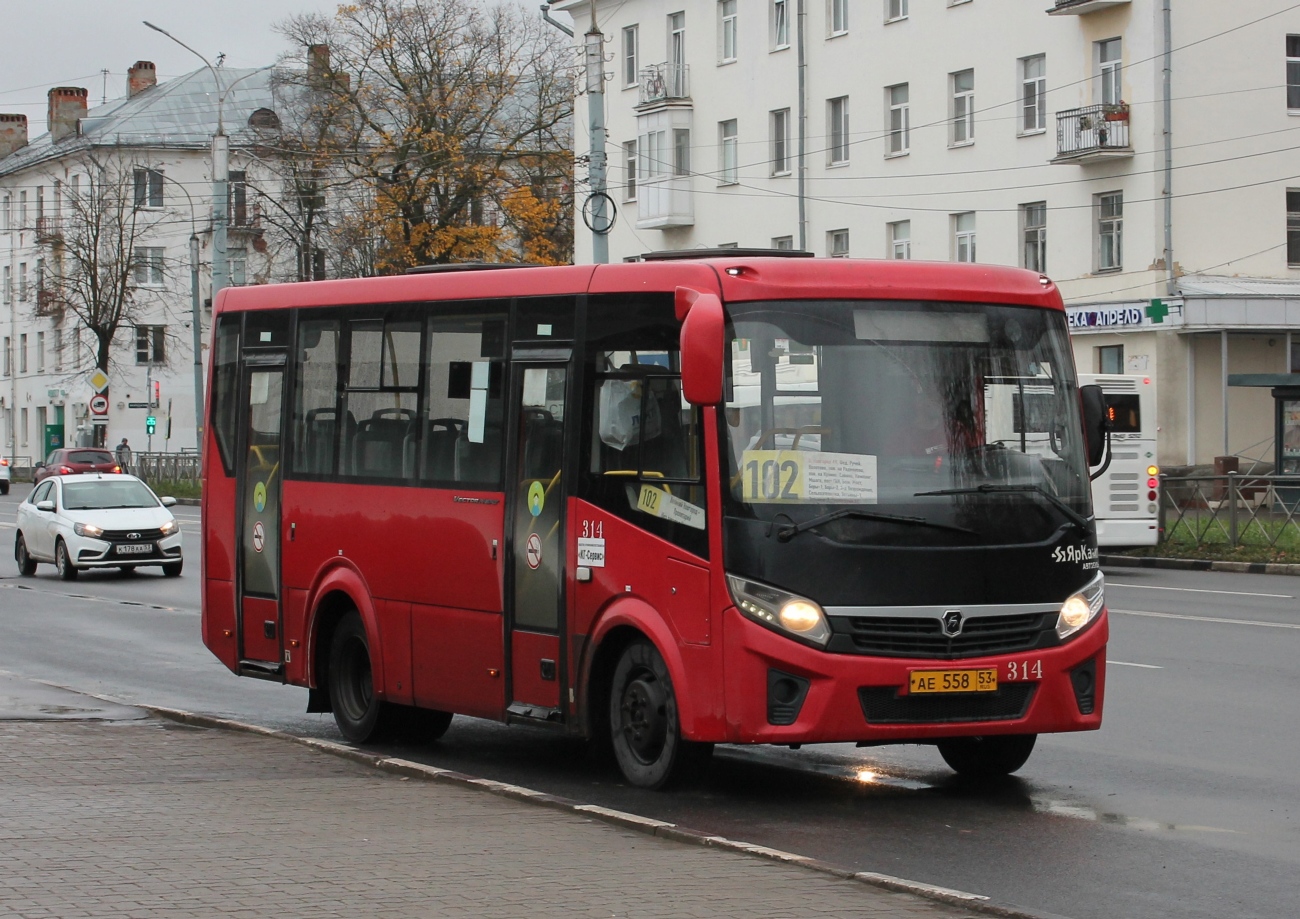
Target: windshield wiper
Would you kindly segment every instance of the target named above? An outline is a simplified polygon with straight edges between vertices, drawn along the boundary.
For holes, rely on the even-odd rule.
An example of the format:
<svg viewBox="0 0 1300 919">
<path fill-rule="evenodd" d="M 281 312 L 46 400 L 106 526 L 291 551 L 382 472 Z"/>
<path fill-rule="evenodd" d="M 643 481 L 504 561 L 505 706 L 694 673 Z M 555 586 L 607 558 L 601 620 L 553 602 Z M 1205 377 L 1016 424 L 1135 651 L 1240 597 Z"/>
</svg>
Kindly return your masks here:
<svg viewBox="0 0 1300 919">
<path fill-rule="evenodd" d="M 802 532 L 834 520 L 849 517 L 873 521 L 921 526 L 958 532 L 976 536 L 980 535 L 977 531 L 958 526 L 933 522 L 923 517 L 886 514 L 852 508 L 844 508 L 817 516 L 798 524 L 790 523 L 780 528 L 776 534 L 779 541 L 785 542 Z"/>
<path fill-rule="evenodd" d="M 943 496 L 981 493 L 988 494 L 1011 493 L 1036 493 L 1044 498 L 1084 531 L 1088 530 L 1090 526 L 1088 519 L 1072 508 L 1056 495 L 1037 484 L 1014 484 L 1000 485 L 988 483 L 971 487 L 947 489 L 914 493 L 913 497 L 928 496 Z"/>
</svg>

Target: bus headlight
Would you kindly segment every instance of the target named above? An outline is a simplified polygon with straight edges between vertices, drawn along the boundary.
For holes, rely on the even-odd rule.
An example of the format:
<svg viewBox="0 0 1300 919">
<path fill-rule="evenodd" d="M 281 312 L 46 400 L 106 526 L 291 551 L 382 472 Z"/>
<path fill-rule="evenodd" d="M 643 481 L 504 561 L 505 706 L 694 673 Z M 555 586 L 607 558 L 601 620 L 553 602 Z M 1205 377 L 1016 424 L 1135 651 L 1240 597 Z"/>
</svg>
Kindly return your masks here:
<svg viewBox="0 0 1300 919">
<path fill-rule="evenodd" d="M 1057 638 L 1064 639 L 1077 632 L 1097 617 L 1104 606 L 1104 575 L 1099 571 L 1095 578 L 1082 589 L 1067 599 L 1061 606 L 1056 627 Z"/>
<path fill-rule="evenodd" d="M 743 614 L 767 626 L 824 648 L 830 639 L 831 631 L 822 608 L 811 600 L 745 578 L 728 575 L 727 579 L 733 600 Z"/>
</svg>

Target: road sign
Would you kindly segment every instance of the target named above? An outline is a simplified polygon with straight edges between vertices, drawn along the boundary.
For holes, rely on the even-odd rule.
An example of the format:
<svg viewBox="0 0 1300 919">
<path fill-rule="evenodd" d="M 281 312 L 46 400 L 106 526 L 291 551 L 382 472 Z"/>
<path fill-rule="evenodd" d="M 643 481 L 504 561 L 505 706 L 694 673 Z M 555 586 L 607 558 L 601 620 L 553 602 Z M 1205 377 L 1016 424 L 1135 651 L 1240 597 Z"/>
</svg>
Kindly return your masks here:
<svg viewBox="0 0 1300 919">
<path fill-rule="evenodd" d="M 107 387 L 110 381 L 108 376 L 102 369 L 96 368 L 87 378 L 88 383 L 94 392 L 103 392 Z"/>
<path fill-rule="evenodd" d="M 150 408 L 150 404 L 146 402 L 130 402 L 127 406 L 131 409 L 146 409 Z"/>
<path fill-rule="evenodd" d="M 109 410 L 109 400 L 107 396 L 99 392 L 91 398 L 89 404 L 90 411 L 93 416 L 100 417 L 106 417 Z"/>
</svg>

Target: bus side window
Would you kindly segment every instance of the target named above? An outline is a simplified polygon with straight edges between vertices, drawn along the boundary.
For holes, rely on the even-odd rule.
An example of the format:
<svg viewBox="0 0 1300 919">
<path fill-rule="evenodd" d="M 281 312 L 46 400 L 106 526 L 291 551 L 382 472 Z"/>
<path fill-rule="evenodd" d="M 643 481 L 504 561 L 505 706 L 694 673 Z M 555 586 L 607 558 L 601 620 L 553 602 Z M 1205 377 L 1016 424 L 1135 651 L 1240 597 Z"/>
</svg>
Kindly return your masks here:
<svg viewBox="0 0 1300 919">
<path fill-rule="evenodd" d="M 237 425 L 238 364 L 241 314 L 223 314 L 218 321 L 215 339 L 215 362 L 211 402 L 213 428 L 222 466 L 227 476 L 233 475 Z"/>
<path fill-rule="evenodd" d="M 293 472 L 314 475 L 330 475 L 334 473 L 333 463 L 338 427 L 338 358 L 340 333 L 338 320 L 301 320 L 299 324 L 293 430 Z"/>
<path fill-rule="evenodd" d="M 425 484 L 448 486 L 466 484 L 495 490 L 500 488 L 504 442 L 503 417 L 504 413 L 503 392 L 505 335 L 505 314 L 479 312 L 475 315 L 451 315 L 431 317 L 429 325 L 423 434 L 424 446 L 417 477 Z"/>
<path fill-rule="evenodd" d="M 413 457 L 418 451 L 419 432 L 418 413 L 422 321 L 391 316 L 350 320 L 347 324 L 347 358 L 343 421 L 339 436 L 339 474 L 365 479 L 410 480 L 415 474 Z"/>
</svg>

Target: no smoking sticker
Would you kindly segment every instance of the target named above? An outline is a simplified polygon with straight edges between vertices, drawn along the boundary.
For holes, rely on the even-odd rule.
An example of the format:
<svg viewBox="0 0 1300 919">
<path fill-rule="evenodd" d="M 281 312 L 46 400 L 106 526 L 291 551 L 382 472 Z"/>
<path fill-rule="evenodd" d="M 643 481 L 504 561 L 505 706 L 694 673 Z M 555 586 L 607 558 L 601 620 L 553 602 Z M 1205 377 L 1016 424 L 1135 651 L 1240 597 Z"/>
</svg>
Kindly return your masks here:
<svg viewBox="0 0 1300 919">
<path fill-rule="evenodd" d="M 535 570 L 539 567 L 542 556 L 542 547 L 539 535 L 534 533 L 529 535 L 526 545 L 526 561 L 529 568 Z"/>
<path fill-rule="evenodd" d="M 261 553 L 263 550 L 265 542 L 265 533 L 264 526 L 261 522 L 257 522 L 254 526 L 252 535 L 253 541 L 253 546 L 256 552 Z"/>
</svg>

